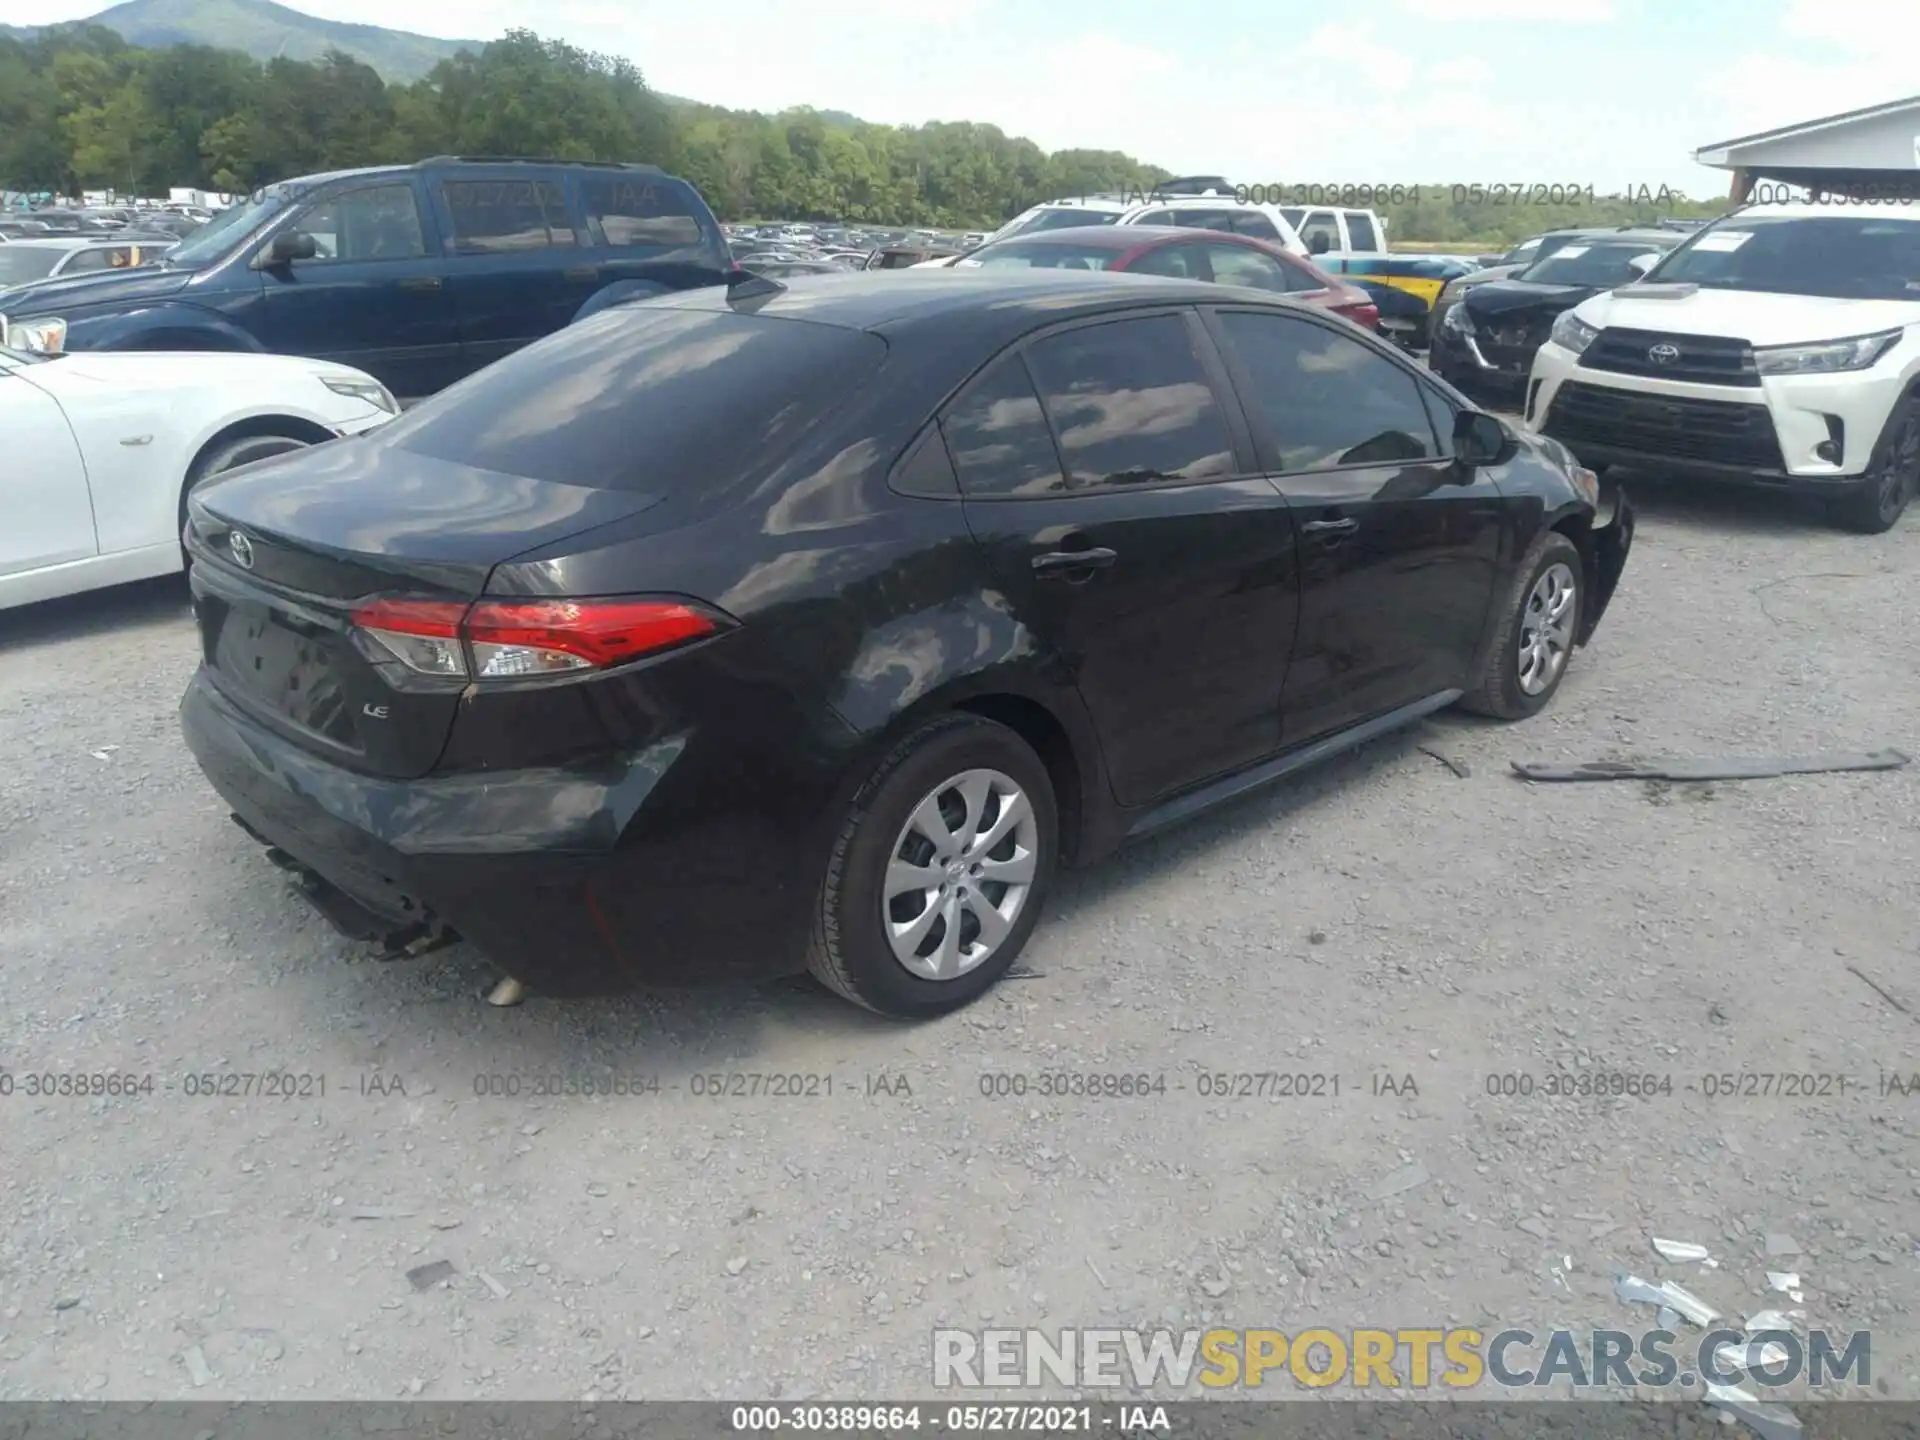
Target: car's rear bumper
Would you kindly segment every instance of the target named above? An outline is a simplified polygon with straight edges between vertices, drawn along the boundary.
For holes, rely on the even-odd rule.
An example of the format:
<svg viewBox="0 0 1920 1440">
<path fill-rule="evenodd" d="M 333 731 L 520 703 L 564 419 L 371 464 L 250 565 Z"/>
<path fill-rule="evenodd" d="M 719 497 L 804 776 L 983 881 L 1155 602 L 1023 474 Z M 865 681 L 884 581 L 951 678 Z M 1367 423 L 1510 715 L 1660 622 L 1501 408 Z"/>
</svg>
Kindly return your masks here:
<svg viewBox="0 0 1920 1440">
<path fill-rule="evenodd" d="M 1593 600 L 1583 621 L 1578 643 L 1586 645 L 1597 628 L 1617 590 L 1633 542 L 1636 518 L 1626 491 L 1617 485 L 1603 487 L 1600 516 L 1609 522 L 1591 529 L 1589 560 L 1593 572 L 1592 581 Z"/>
<path fill-rule="evenodd" d="M 809 905 L 819 882 L 798 842 L 780 851 L 762 842 L 741 816 L 689 817 L 677 797 L 660 819 L 641 815 L 683 754 L 684 736 L 666 739 L 639 754 L 593 767 L 476 773 L 396 780 L 353 773 L 299 749 L 255 722 L 221 694 L 203 668 L 192 680 L 181 703 L 182 732 L 204 773 L 247 831 L 275 850 L 276 861 L 302 877 L 308 897 L 342 932 L 367 941 L 416 926 L 452 928 L 534 990 L 555 996 L 612 995 L 644 985 L 756 979 L 803 969 Z"/>
</svg>

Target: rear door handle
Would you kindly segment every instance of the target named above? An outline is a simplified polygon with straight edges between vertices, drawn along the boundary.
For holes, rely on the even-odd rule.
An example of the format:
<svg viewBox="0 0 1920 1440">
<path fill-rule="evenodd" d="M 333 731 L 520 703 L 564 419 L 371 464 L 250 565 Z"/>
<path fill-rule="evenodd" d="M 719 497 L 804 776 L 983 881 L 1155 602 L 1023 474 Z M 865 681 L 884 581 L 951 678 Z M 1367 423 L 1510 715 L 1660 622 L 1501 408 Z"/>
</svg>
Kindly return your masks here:
<svg viewBox="0 0 1920 1440">
<path fill-rule="evenodd" d="M 1306 533 L 1336 534 L 1350 532 L 1358 528 L 1358 520 L 1349 516 L 1344 518 L 1309 521 L 1302 523 L 1301 530 Z"/>
<path fill-rule="evenodd" d="M 429 291 L 438 291 L 442 285 L 441 279 L 436 276 L 425 276 L 423 277 L 408 277 L 399 281 L 399 288 L 406 290 Z"/>
<path fill-rule="evenodd" d="M 1081 550 L 1048 552 L 1035 556 L 1031 562 L 1032 568 L 1038 575 L 1063 575 L 1071 572 L 1111 567 L 1117 559 L 1117 552 L 1109 548 L 1098 547 Z"/>
<path fill-rule="evenodd" d="M 571 281 L 589 281 L 597 278 L 599 272 L 596 266 L 582 266 L 567 267 L 563 272 L 564 278 Z"/>
</svg>

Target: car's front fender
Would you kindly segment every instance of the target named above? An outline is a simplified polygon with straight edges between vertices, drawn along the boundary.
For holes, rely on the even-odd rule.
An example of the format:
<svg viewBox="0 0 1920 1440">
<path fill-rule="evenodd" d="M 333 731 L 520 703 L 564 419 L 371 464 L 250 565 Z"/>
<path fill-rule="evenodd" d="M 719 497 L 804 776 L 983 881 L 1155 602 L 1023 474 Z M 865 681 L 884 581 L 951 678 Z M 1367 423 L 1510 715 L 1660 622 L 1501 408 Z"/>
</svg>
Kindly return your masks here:
<svg viewBox="0 0 1920 1440">
<path fill-rule="evenodd" d="M 65 348 L 69 350 L 162 350 L 266 353 L 266 348 L 254 335 L 222 316 L 200 307 L 171 301 L 93 316 L 69 317 Z"/>
</svg>

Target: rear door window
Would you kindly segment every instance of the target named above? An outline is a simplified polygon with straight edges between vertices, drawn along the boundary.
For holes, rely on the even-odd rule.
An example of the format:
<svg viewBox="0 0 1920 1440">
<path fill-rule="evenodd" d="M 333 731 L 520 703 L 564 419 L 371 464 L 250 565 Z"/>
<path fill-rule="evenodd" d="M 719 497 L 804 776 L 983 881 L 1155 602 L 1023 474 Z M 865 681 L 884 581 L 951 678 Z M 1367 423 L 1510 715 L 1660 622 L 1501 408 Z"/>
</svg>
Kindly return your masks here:
<svg viewBox="0 0 1920 1440">
<path fill-rule="evenodd" d="M 871 333 L 844 327 L 697 309 L 632 310 L 615 307 L 500 360 L 378 431 L 379 441 L 441 461 L 558 483 L 668 495 L 724 485 L 767 456 L 781 454 L 818 418 L 865 382 L 885 356 L 886 343 Z"/>
<path fill-rule="evenodd" d="M 1326 249 L 1337 250 L 1342 249 L 1342 239 L 1337 216 L 1332 211 L 1318 210 L 1309 213 L 1302 224 L 1296 227 L 1301 240 L 1311 250 L 1317 240 L 1324 241 Z"/>
<path fill-rule="evenodd" d="M 592 243 L 613 248 L 642 247 L 686 247 L 701 245 L 705 238 L 698 213 L 685 187 L 661 179 L 615 175 L 584 174 L 579 181 L 582 206 Z"/>
<path fill-rule="evenodd" d="M 1193 343 L 1184 314 L 1161 314 L 1085 326 L 1041 339 L 1028 348 L 1028 360 L 1056 434 L 1073 489 L 1221 478 L 1236 470 L 1232 435 Z"/>
<path fill-rule="evenodd" d="M 576 240 L 558 183 L 512 178 L 508 180 L 448 180 L 441 185 L 452 221 L 451 249 L 460 254 L 508 254 L 574 244 Z"/>
<path fill-rule="evenodd" d="M 1219 207 L 1203 208 L 1181 208 L 1174 211 L 1174 223 L 1180 226 L 1231 231 L 1236 214 L 1235 210 Z"/>
<path fill-rule="evenodd" d="M 125 249 L 92 248 L 75 251 L 62 268 L 61 273 L 70 274 L 109 269 L 112 256 L 121 256 L 120 264 L 110 268 L 125 268 L 129 252 Z"/>
<path fill-rule="evenodd" d="M 1208 281 L 1212 277 L 1206 263 L 1206 246 L 1188 242 L 1161 245 L 1136 258 L 1127 267 L 1129 272 Z"/>
<path fill-rule="evenodd" d="M 962 491 L 971 498 L 1002 498 L 1057 494 L 1067 488 L 1058 455 L 1029 370 L 1017 353 L 996 361 L 955 400 L 940 423 Z"/>
<path fill-rule="evenodd" d="M 1347 223 L 1352 249 L 1363 251 L 1371 251 L 1379 248 L 1376 231 L 1371 216 L 1364 212 L 1348 212 Z"/>
<path fill-rule="evenodd" d="M 1283 293 L 1289 289 L 1289 270 L 1280 261 L 1252 247 L 1229 244 L 1211 244 L 1206 250 L 1214 281 L 1218 283 L 1245 286 Z"/>
</svg>

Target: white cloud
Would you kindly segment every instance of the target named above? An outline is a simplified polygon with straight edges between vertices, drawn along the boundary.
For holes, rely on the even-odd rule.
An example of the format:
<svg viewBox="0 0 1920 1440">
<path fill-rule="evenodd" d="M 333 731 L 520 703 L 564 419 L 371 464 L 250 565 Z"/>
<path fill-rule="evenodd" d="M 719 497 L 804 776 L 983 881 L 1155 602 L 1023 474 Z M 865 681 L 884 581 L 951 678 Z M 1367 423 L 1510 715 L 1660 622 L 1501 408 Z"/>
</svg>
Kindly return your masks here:
<svg viewBox="0 0 1920 1440">
<path fill-rule="evenodd" d="M 1344 73 L 1339 78 L 1354 85 L 1364 85 L 1387 94 L 1406 90 L 1420 69 L 1414 57 L 1383 42 L 1370 24 L 1361 22 L 1353 24 L 1326 23 L 1313 31 L 1299 48 L 1301 54 L 1337 63 Z M 1317 76 L 1301 75 L 1293 78 L 1311 84 Z"/>
<path fill-rule="evenodd" d="M 1920 90 L 1911 59 L 1920 48 L 1920 5 L 1902 0 L 1790 0 L 1780 18 L 1780 40 L 1774 44 L 1757 44 L 1701 78 L 1699 93 L 1723 115 L 1710 141 L 1749 134 L 1907 97 Z"/>
<path fill-rule="evenodd" d="M 1890 54 L 1888 58 L 1903 57 L 1909 61 L 1920 44 L 1920 8 L 1906 0 L 1790 0 L 1781 19 L 1781 31 L 1792 39 L 1822 41 L 1861 55 Z"/>
<path fill-rule="evenodd" d="M 1614 0 L 1402 0 L 1403 8 L 1421 18 L 1446 22 L 1514 21 L 1535 24 L 1608 22 L 1616 18 Z"/>
<path fill-rule="evenodd" d="M 1427 74 L 1432 83 L 1442 86 L 1477 87 L 1490 84 L 1493 78 L 1493 69 L 1488 63 L 1474 56 L 1462 56 L 1441 61 L 1431 66 Z"/>
</svg>

